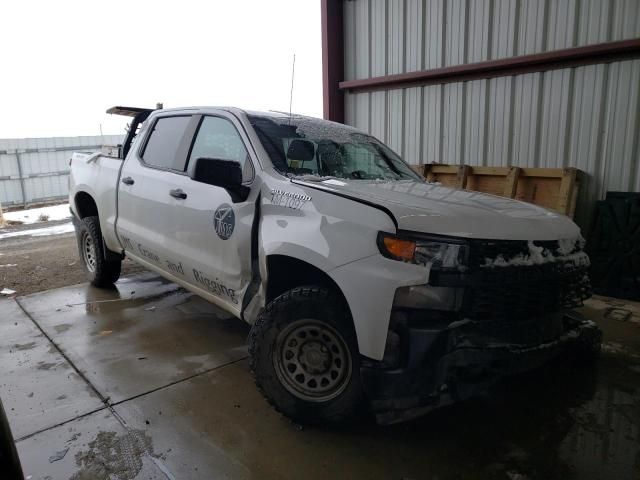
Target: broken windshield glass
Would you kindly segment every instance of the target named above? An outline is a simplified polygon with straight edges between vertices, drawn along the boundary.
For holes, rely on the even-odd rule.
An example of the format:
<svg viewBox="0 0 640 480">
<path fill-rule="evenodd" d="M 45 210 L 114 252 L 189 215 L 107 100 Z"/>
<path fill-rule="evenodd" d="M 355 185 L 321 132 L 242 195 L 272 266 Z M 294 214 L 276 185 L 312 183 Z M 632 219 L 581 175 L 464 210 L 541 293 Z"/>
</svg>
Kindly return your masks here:
<svg viewBox="0 0 640 480">
<path fill-rule="evenodd" d="M 420 181 L 425 181 L 417 174 L 390 149 L 373 137 L 365 134 L 349 126 L 303 116 L 280 117 L 265 115 L 248 115 L 249 119 L 275 168 L 284 175 L 311 178 L 338 178 L 356 180 L 381 180 L 390 181 L 410 179 Z"/>
</svg>

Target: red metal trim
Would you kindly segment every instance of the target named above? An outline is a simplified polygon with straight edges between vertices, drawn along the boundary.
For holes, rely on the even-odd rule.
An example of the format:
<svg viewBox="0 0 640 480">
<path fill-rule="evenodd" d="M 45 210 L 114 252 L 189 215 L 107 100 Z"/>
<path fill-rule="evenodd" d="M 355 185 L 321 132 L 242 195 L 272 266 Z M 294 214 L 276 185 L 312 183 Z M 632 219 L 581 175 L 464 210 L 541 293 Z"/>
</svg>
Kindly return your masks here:
<svg viewBox="0 0 640 480">
<path fill-rule="evenodd" d="M 344 94 L 339 87 L 339 83 L 344 77 L 343 9 L 342 0 L 322 0 L 321 8 L 322 47 L 323 103 L 323 115 L 325 119 L 344 123 Z"/>
<path fill-rule="evenodd" d="M 350 91 L 369 91 L 395 89 L 421 85 L 439 84 L 505 76 L 603 63 L 640 58 L 640 39 L 626 40 L 552 51 L 538 54 L 527 55 L 463 65 L 454 66 L 358 80 L 343 81 L 339 83 L 339 89 Z"/>
</svg>

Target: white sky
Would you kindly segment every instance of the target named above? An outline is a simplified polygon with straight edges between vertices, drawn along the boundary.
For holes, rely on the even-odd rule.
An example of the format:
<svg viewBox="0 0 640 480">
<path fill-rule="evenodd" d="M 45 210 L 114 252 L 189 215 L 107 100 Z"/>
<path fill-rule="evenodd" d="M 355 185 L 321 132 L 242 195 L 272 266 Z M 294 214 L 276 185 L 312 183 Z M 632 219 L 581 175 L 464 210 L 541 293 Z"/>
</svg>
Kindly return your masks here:
<svg viewBox="0 0 640 480">
<path fill-rule="evenodd" d="M 288 110 L 292 56 L 296 54 L 293 108 L 295 112 L 322 117 L 320 0 L 182 0 L 178 1 L 116 0 L 5 0 L 0 2 L 0 56 L 2 63 L 0 79 L 0 138 L 91 135 L 106 134 L 122 133 L 126 124 L 124 118 L 105 114 L 107 108 L 114 105 L 152 107 L 163 101 L 165 108 L 196 105 L 229 105 L 262 110 Z"/>
</svg>

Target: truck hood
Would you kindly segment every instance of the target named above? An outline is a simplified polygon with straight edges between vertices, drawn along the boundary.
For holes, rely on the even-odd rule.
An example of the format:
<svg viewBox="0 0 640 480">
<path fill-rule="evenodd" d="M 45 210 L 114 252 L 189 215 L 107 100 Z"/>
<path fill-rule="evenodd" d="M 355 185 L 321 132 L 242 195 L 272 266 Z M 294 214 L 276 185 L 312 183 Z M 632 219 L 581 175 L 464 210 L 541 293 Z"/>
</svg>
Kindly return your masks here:
<svg viewBox="0 0 640 480">
<path fill-rule="evenodd" d="M 580 233 L 579 228 L 566 216 L 529 203 L 477 192 L 449 188 L 439 185 L 410 180 L 396 181 L 376 181 L 333 179 L 321 181 L 312 181 L 295 179 L 295 183 L 374 203 L 389 210 L 396 219 L 399 229 L 419 232 L 468 238 L 515 240 L 554 240 L 577 237 Z"/>
</svg>

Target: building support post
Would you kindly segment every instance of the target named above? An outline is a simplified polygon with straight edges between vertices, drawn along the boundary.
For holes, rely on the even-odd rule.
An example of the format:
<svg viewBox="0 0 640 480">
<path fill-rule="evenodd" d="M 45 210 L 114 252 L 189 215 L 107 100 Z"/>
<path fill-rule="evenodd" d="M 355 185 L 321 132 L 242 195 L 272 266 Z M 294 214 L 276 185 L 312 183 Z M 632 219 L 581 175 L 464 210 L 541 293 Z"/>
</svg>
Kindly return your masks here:
<svg viewBox="0 0 640 480">
<path fill-rule="evenodd" d="M 344 93 L 339 89 L 339 84 L 344 78 L 344 45 L 343 0 L 322 0 L 321 5 L 322 51 L 323 85 L 323 119 L 344 123 Z"/>
</svg>

